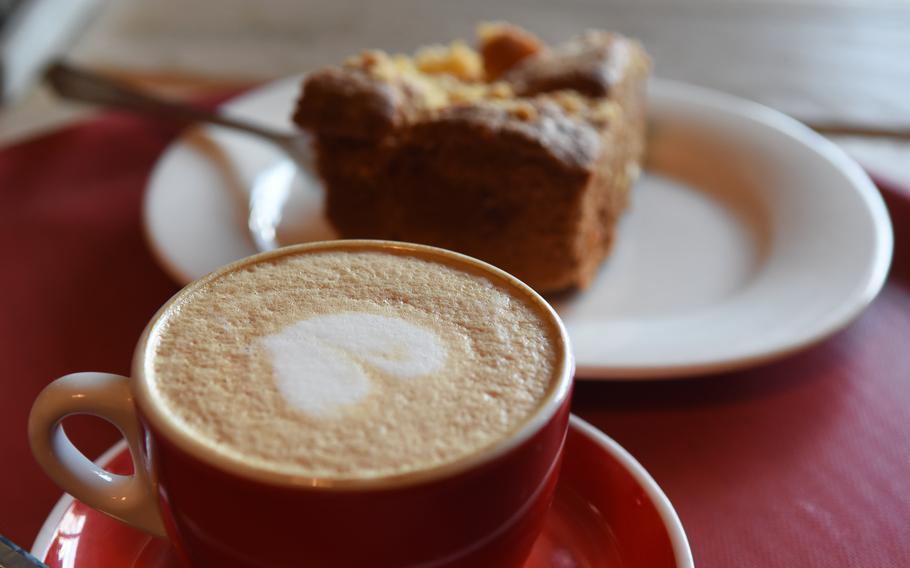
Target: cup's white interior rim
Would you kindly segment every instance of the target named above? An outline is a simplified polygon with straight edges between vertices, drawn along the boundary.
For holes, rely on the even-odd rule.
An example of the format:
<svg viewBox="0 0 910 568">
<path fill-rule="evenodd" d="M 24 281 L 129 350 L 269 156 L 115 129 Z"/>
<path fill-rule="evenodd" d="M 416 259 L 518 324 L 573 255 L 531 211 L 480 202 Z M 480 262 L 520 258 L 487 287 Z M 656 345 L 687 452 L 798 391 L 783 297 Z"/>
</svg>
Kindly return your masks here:
<svg viewBox="0 0 910 568">
<path fill-rule="evenodd" d="M 443 249 L 410 243 L 372 240 L 335 240 L 294 245 L 248 257 L 227 265 L 189 284 L 162 306 L 149 323 L 138 342 L 133 361 L 132 388 L 138 408 L 157 431 L 183 452 L 215 468 L 258 483 L 278 486 L 307 488 L 314 491 L 346 491 L 379 490 L 406 486 L 449 478 L 496 460 L 522 445 L 543 429 L 568 402 L 574 373 L 574 364 L 568 334 L 554 309 L 536 292 L 518 279 L 500 269 L 471 257 Z M 375 251 L 439 260 L 482 275 L 516 293 L 535 305 L 558 339 L 558 358 L 554 367 L 555 377 L 547 394 L 535 411 L 510 435 L 494 444 L 455 461 L 430 468 L 391 476 L 372 478 L 326 479 L 292 474 L 251 465 L 213 448 L 181 427 L 176 418 L 164 409 L 165 405 L 156 394 L 150 383 L 154 373 L 153 354 L 155 339 L 168 315 L 187 295 L 237 268 L 283 256 L 336 250 L 343 251 Z"/>
<path fill-rule="evenodd" d="M 616 461 L 635 478 L 657 510 L 666 530 L 672 546 L 676 560 L 676 568 L 695 568 L 689 541 L 677 513 L 663 491 L 653 478 L 636 459 L 614 440 L 592 425 L 573 414 L 570 419 L 570 428 L 594 442 L 601 448 L 605 455 Z M 74 499 L 70 494 L 63 494 L 53 507 L 38 533 L 31 547 L 31 554 L 40 560 L 45 560 L 53 542 L 56 531 Z M 103 453 L 95 462 L 100 465 L 109 464 L 115 457 L 128 450 L 125 441 L 120 440 Z"/>
</svg>

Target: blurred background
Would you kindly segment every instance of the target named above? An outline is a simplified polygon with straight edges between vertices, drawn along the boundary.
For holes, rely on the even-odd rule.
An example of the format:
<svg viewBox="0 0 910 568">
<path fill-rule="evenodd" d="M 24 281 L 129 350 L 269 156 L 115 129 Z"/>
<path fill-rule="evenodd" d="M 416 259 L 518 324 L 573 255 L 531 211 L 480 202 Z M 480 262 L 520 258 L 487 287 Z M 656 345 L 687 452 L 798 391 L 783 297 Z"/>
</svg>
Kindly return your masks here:
<svg viewBox="0 0 910 568">
<path fill-rule="evenodd" d="M 615 30 L 641 39 L 655 60 L 655 75 L 719 89 L 767 104 L 829 132 L 864 133 L 863 137 L 838 136 L 836 140 L 868 166 L 887 176 L 910 181 L 906 165 L 910 163 L 910 3 L 873 0 L 733 1 L 681 0 L 543 0 L 375 1 L 347 0 L 0 0 L 5 11 L 46 11 L 31 33 L 45 43 L 57 41 L 68 60 L 106 71 L 157 90 L 183 96 L 237 88 L 312 69 L 368 47 L 407 52 L 420 45 L 471 36 L 478 20 L 505 19 L 525 26 L 549 41 L 559 41 L 590 27 Z M 44 89 L 25 89 L 14 102 L 7 102 L 0 116 L 0 143 L 7 143 L 85 115 L 89 110 L 56 102 Z M 8 28 L 3 49 L 4 71 L 34 45 L 11 50 Z M 76 21 L 64 39 L 52 40 L 66 18 Z"/>
</svg>

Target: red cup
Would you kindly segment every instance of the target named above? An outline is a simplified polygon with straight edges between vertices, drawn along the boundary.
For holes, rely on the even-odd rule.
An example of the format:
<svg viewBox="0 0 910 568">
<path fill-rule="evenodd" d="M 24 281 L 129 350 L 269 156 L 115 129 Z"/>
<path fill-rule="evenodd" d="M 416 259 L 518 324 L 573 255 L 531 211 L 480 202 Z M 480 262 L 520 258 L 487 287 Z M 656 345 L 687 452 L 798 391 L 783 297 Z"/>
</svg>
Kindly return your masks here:
<svg viewBox="0 0 910 568">
<path fill-rule="evenodd" d="M 566 332 L 554 310 L 534 291 L 510 275 L 476 259 L 432 247 L 377 241 L 335 241 L 295 246 L 251 257 L 223 268 L 186 287 L 157 312 L 142 335 L 135 352 L 132 378 L 102 373 L 78 373 L 55 380 L 39 396 L 31 411 L 29 431 L 34 456 L 59 486 L 87 504 L 140 529 L 169 538 L 183 561 L 191 566 L 270 567 L 286 566 L 343 567 L 446 567 L 520 567 L 540 532 L 555 489 L 568 424 L 573 365 Z M 490 447 L 446 465 L 384 478 L 337 480 L 302 477 L 265 470 L 224 457 L 175 426 L 150 395 L 147 374 L 151 356 L 149 341 L 160 330 L 156 324 L 180 298 L 220 275 L 251 263 L 281 255 L 351 249 L 389 251 L 481 270 L 490 278 L 539 306 L 542 314 L 557 330 L 558 376 L 540 407 L 520 428 Z M 119 428 L 129 445 L 136 472 L 130 476 L 113 475 L 96 466 L 68 441 L 59 422 L 71 414 L 90 414 L 106 419 Z"/>
</svg>

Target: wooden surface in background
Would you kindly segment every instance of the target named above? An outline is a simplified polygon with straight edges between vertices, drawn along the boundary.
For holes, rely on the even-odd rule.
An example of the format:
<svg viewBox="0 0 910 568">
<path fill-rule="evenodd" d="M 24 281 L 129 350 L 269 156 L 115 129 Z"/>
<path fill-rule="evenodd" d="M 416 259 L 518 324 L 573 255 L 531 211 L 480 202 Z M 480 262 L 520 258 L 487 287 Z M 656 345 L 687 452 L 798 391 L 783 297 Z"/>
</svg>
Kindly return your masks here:
<svg viewBox="0 0 910 568">
<path fill-rule="evenodd" d="M 571 0 L 555 3 L 549 0 L 429 2 L 425 0 L 387 0 L 380 2 L 345 0 L 155 0 L 118 0 L 109 3 L 67 56 L 85 65 L 112 70 L 148 86 L 182 96 L 265 81 L 335 62 L 368 46 L 394 51 L 411 51 L 419 45 L 470 36 L 478 20 L 507 19 L 522 24 L 553 43 L 592 27 L 612 29 L 641 39 L 654 58 L 656 75 L 717 89 L 761 102 L 813 125 L 893 133 L 892 139 L 838 136 L 834 138 L 853 155 L 885 176 L 910 184 L 910 2 L 823 0 L 796 2 L 750 0 L 729 2 L 651 0 L 633 1 Z M 23 105 L 0 113 L 0 145 L 85 117 L 86 111 L 55 100 L 40 88 Z"/>
<path fill-rule="evenodd" d="M 585 28 L 613 29 L 641 39 L 654 58 L 656 75 L 715 88 L 753 99 L 807 121 L 881 128 L 910 128 L 910 3 L 824 1 L 792 2 L 753 0 L 732 2 L 571 0 L 556 3 L 549 0 L 429 2 L 425 0 L 387 0 L 382 2 L 301 0 L 195 0 L 189 4 L 181 0 L 122 0 L 112 4 L 74 50 L 77 58 L 96 64 L 133 69 L 177 71 L 217 77 L 262 80 L 311 69 L 342 58 L 367 46 L 406 52 L 420 45 L 471 36 L 476 22 L 486 19 L 507 19 L 522 24 L 550 41 L 561 41 Z"/>
</svg>

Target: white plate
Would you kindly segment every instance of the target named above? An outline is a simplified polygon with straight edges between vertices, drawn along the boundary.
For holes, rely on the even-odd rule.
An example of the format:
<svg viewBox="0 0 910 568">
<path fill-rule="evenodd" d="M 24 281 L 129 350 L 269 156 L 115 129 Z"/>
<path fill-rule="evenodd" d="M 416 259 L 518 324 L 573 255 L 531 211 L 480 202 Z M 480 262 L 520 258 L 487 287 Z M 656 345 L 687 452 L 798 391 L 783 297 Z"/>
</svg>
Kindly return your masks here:
<svg viewBox="0 0 910 568">
<path fill-rule="evenodd" d="M 650 143 L 647 170 L 634 189 L 632 206 L 622 221 L 616 247 L 591 289 L 553 302 L 565 321 L 574 346 L 579 378 L 630 379 L 678 377 L 740 368 L 772 360 L 817 342 L 845 326 L 865 308 L 882 287 L 893 251 L 890 221 L 880 195 L 860 167 L 833 144 L 792 119 L 760 105 L 712 91 L 671 82 L 652 81 L 650 92 Z M 204 129 L 183 137 L 163 154 L 149 182 L 144 214 L 149 242 L 164 267 L 180 282 L 188 282 L 226 263 L 255 252 L 245 229 L 247 191 L 256 176 L 282 160 L 281 153 L 256 139 L 219 129 Z M 285 128 L 301 82 L 299 77 L 273 82 L 233 100 L 224 107 L 228 113 Z M 333 236 L 321 213 L 321 195 L 310 195 L 296 202 L 293 232 L 316 238 Z"/>
</svg>

